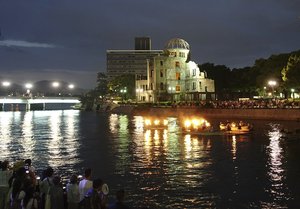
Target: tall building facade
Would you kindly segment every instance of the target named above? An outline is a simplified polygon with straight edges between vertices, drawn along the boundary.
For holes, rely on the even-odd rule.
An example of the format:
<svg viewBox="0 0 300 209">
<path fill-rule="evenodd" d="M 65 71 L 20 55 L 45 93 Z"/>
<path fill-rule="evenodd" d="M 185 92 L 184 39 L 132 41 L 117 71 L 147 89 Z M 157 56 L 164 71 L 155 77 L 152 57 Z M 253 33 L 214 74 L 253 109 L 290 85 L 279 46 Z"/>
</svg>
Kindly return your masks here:
<svg viewBox="0 0 300 209">
<path fill-rule="evenodd" d="M 151 41 L 150 37 L 136 37 L 135 40 L 135 50 L 151 50 Z"/>
<path fill-rule="evenodd" d="M 162 53 L 147 61 L 147 79 L 136 79 L 136 95 L 137 101 L 153 102 L 166 101 L 197 101 L 215 98 L 215 93 L 214 80 L 207 78 L 206 72 L 200 70 L 197 64 L 190 60 L 190 45 L 183 39 L 176 38 L 170 40 L 166 45 Z"/>
<path fill-rule="evenodd" d="M 106 50 L 107 64 L 107 75 L 110 80 L 118 76 L 126 74 L 133 74 L 139 77 L 147 77 L 147 60 L 153 60 L 154 56 L 159 56 L 164 51 L 160 50 L 151 50 L 151 39 L 148 37 L 136 37 L 135 40 L 135 50 Z"/>
</svg>

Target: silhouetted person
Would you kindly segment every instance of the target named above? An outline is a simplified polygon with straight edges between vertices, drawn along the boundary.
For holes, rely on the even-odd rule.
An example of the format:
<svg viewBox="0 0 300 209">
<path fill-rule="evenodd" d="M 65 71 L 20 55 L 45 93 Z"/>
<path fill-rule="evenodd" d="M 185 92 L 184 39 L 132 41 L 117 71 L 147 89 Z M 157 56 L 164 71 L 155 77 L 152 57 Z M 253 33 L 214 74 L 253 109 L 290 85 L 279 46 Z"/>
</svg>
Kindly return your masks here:
<svg viewBox="0 0 300 209">
<path fill-rule="evenodd" d="M 70 179 L 70 182 L 67 184 L 66 189 L 67 193 L 68 209 L 78 209 L 79 205 L 80 197 L 79 193 L 78 180 L 76 175 L 72 175 Z"/>
<path fill-rule="evenodd" d="M 119 189 L 116 193 L 116 202 L 109 207 L 109 209 L 129 209 L 131 208 L 124 203 L 125 196 L 125 192 L 122 188 L 120 191 Z"/>
<path fill-rule="evenodd" d="M 53 179 L 53 185 L 51 185 L 49 190 L 51 206 L 51 209 L 64 209 L 64 194 L 63 189 L 60 183 L 60 178 L 59 176 L 55 176 Z"/>
<path fill-rule="evenodd" d="M 12 176 L 12 171 L 8 169 L 9 166 L 9 162 L 7 161 L 3 161 L 5 162 L 1 162 L 0 177 L 0 209 L 3 209 L 8 205 L 7 198 L 8 193 L 9 189 L 9 180 Z"/>
<path fill-rule="evenodd" d="M 93 181 L 93 187 L 90 189 L 88 191 L 85 197 L 85 209 L 105 209 L 106 207 L 106 198 L 102 191 L 103 182 L 102 180 L 98 178 Z"/>
</svg>

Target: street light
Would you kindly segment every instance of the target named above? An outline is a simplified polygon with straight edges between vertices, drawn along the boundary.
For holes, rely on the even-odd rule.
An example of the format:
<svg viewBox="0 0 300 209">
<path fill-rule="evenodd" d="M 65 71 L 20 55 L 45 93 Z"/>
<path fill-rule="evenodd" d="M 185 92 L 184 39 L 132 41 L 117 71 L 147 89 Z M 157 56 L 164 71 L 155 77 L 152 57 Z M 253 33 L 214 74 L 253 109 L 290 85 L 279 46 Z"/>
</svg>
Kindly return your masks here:
<svg viewBox="0 0 300 209">
<path fill-rule="evenodd" d="M 4 88 L 7 88 L 12 84 L 8 81 L 4 81 L 3 80 L 2 85 Z M 7 92 L 5 91 L 6 96 L 8 94 L 9 97 L 8 89 Z"/>
<path fill-rule="evenodd" d="M 30 89 L 34 86 L 30 83 L 26 83 L 25 85 L 26 91 L 26 95 L 30 96 Z"/>
<path fill-rule="evenodd" d="M 6 87 L 10 86 L 11 83 L 7 81 L 3 81 L 5 82 L 2 82 L 2 86 Z"/>
<path fill-rule="evenodd" d="M 126 99 L 127 87 L 124 87 L 124 88 L 120 90 L 120 92 L 122 95 L 122 99 L 123 101 L 125 97 L 125 101 Z"/>
<path fill-rule="evenodd" d="M 56 90 L 60 85 L 60 83 L 55 81 L 55 82 L 52 83 L 52 85 Z M 60 95 L 60 94 L 61 93 L 57 94 Z M 57 93 L 57 92 L 56 91 L 56 93 Z"/>
<path fill-rule="evenodd" d="M 273 80 L 269 80 L 271 81 L 268 81 L 268 85 L 272 88 L 272 94 L 274 98 L 274 88 L 277 84 L 277 82 Z"/>
<path fill-rule="evenodd" d="M 291 90 L 292 94 L 292 98 L 294 101 L 294 97 L 295 89 L 292 88 Z"/>
<path fill-rule="evenodd" d="M 264 86 L 263 89 L 264 89 L 263 94 L 264 99 L 266 95 L 266 88 L 268 87 Z"/>
<path fill-rule="evenodd" d="M 75 86 L 73 84 L 69 84 L 68 87 L 68 89 L 73 90 Z M 69 96 L 72 96 L 71 92 L 69 92 Z"/>
<path fill-rule="evenodd" d="M 6 81 L 4 81 L 3 83 L 2 81 L 2 86 L 6 88 L 10 86 L 10 82 Z M 2 110 L 3 112 L 5 109 L 5 103 L 3 99 Z M 7 92 L 6 91 L 6 93 L 7 93 Z"/>
<path fill-rule="evenodd" d="M 59 82 L 54 82 L 53 81 L 52 86 L 56 88 L 57 86 L 58 88 L 60 84 L 59 83 Z"/>
</svg>

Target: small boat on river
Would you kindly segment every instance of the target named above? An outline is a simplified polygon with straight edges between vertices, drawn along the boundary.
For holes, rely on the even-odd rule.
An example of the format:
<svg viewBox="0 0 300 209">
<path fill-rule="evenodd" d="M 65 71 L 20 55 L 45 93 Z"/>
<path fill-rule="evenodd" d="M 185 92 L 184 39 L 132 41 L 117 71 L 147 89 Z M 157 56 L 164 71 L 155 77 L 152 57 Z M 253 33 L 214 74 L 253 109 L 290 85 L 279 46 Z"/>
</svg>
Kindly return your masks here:
<svg viewBox="0 0 300 209">
<path fill-rule="evenodd" d="M 241 135 L 248 134 L 250 133 L 252 129 L 252 125 L 248 123 L 245 123 L 241 121 L 238 123 L 233 122 L 229 122 L 225 124 L 224 123 L 220 123 L 219 128 L 218 130 L 214 129 L 212 125 L 206 120 L 202 118 L 190 118 L 183 120 L 183 124 L 182 133 L 186 134 L 199 135 L 205 136 L 220 135 Z"/>
<path fill-rule="evenodd" d="M 222 131 L 223 131 L 227 133 L 238 134 L 246 134 L 252 131 L 253 130 L 253 126 L 249 123 L 246 123 L 242 121 L 238 122 L 232 122 L 226 121 L 228 122 L 224 123 L 221 122 L 219 126 L 221 132 Z"/>
<path fill-rule="evenodd" d="M 300 142 L 300 129 L 290 130 L 286 129 L 282 129 L 281 132 L 283 134 L 283 138 L 286 139 L 283 141 L 288 142 Z"/>
</svg>

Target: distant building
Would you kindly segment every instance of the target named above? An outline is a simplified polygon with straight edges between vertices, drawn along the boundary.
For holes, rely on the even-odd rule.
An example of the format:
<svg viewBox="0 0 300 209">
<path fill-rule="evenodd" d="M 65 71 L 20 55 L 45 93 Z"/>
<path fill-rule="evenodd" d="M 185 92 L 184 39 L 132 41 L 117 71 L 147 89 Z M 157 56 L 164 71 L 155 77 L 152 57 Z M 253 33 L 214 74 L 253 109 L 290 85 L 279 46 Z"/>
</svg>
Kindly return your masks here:
<svg viewBox="0 0 300 209">
<path fill-rule="evenodd" d="M 135 40 L 135 50 L 151 50 L 151 41 L 150 37 L 136 37 Z"/>
<path fill-rule="evenodd" d="M 107 50 L 106 54 L 107 56 L 107 75 L 109 80 L 121 75 L 126 74 L 133 74 L 139 77 L 147 77 L 147 60 L 152 60 L 156 56 L 162 54 L 163 50 L 151 50 L 151 39 L 148 37 L 136 37 L 135 40 L 135 50 Z"/>
<path fill-rule="evenodd" d="M 196 63 L 190 60 L 190 45 L 183 39 L 176 38 L 170 40 L 166 45 L 162 53 L 160 53 L 147 60 L 147 79 L 137 77 L 136 84 L 136 95 L 137 101 L 153 102 L 166 101 L 197 101 L 209 99 L 215 99 L 215 91 L 214 80 L 208 79 L 206 72 L 200 70 Z"/>
</svg>

